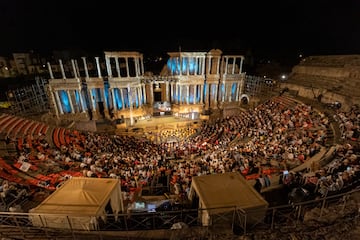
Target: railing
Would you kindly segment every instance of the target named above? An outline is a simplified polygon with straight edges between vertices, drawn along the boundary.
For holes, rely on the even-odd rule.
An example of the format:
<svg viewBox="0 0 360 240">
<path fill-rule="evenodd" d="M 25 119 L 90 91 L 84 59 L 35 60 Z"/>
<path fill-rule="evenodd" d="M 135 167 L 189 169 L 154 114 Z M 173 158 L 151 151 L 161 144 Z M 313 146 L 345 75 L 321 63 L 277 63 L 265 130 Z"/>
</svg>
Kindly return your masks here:
<svg viewBox="0 0 360 240">
<path fill-rule="evenodd" d="M 324 210 L 330 206 L 334 206 L 341 207 L 342 213 L 359 215 L 358 208 L 344 211 L 347 207 L 353 206 L 349 200 L 359 198 L 360 193 L 360 189 L 356 189 L 352 191 L 315 200 L 288 205 L 273 207 L 267 209 L 264 218 L 255 223 L 249 224 L 248 219 L 248 214 L 243 209 L 232 207 L 225 209 L 186 209 L 174 211 L 154 212 L 150 213 L 146 212 L 135 212 L 115 215 L 111 214 L 106 215 L 104 219 L 83 215 L 79 216 L 73 215 L 44 214 L 0 212 L 0 237 L 4 238 L 25 239 L 83 239 L 85 235 L 87 240 L 93 239 L 111 239 L 108 234 L 119 237 L 116 239 L 122 239 L 120 236 L 128 236 L 123 238 L 124 239 L 136 239 L 129 237 L 129 232 L 152 232 L 148 230 L 169 230 L 176 223 L 181 222 L 194 229 L 205 229 L 204 233 L 210 229 L 213 231 L 221 231 L 224 226 L 234 231 L 235 228 L 241 228 L 241 234 L 245 235 L 257 229 L 278 229 L 285 226 L 289 228 L 296 228 L 297 225 L 303 223 L 305 214 L 310 210 L 316 208 L 320 208 L 318 219 L 322 218 L 324 214 Z M 79 228 L 75 220 L 84 218 L 89 220 L 84 230 Z M 211 213 L 210 221 L 204 227 L 203 216 L 204 211 Z M 60 225 L 50 227 L 55 222 Z M 63 228 L 58 226 L 66 226 Z"/>
<path fill-rule="evenodd" d="M 263 227 L 271 230 L 278 229 L 284 226 L 284 224 L 290 228 L 292 227 L 295 228 L 299 224 L 303 223 L 304 218 L 306 213 L 310 210 L 316 208 L 320 209 L 319 215 L 315 217 L 320 220 L 324 214 L 324 210 L 331 206 L 341 206 L 341 211 L 338 211 L 344 213 L 344 210 L 349 202 L 350 199 L 354 199 L 359 198 L 360 194 L 360 187 L 351 191 L 344 193 L 329 196 L 322 198 L 317 199 L 293 204 L 273 207 L 268 209 L 267 213 L 263 222 L 258 227 Z M 360 215 L 358 208 L 349 210 L 354 214 Z"/>
</svg>

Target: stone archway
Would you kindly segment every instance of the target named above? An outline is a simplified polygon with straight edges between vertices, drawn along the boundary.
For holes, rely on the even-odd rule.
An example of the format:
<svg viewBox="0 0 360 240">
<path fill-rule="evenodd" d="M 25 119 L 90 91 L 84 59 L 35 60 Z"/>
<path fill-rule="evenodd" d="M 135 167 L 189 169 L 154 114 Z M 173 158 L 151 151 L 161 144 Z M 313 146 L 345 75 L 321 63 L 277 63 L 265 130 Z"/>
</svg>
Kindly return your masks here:
<svg viewBox="0 0 360 240">
<path fill-rule="evenodd" d="M 249 105 L 250 100 L 248 95 L 247 94 L 243 94 L 240 96 L 240 100 L 241 104 L 247 105 L 248 103 Z"/>
</svg>

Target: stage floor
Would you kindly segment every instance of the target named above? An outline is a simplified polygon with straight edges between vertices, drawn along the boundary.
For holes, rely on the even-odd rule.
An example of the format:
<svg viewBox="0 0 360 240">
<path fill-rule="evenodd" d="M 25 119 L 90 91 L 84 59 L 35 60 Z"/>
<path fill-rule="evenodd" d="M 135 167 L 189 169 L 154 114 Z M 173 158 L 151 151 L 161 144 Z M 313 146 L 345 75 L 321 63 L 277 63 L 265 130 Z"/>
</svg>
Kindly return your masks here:
<svg viewBox="0 0 360 240">
<path fill-rule="evenodd" d="M 162 116 L 160 117 L 154 117 L 147 119 L 142 120 L 138 120 L 131 126 L 121 127 L 116 130 L 116 134 L 123 134 L 126 132 L 127 134 L 132 133 L 155 133 L 160 131 L 164 129 L 174 129 L 190 127 L 196 128 L 200 126 L 203 120 L 199 119 L 194 120 L 175 117 L 176 116 Z"/>
<path fill-rule="evenodd" d="M 136 122 L 132 128 L 140 128 L 152 126 L 157 126 L 161 125 L 181 123 L 181 124 L 186 123 L 192 124 L 194 122 L 201 122 L 200 118 L 195 120 L 180 118 L 172 116 L 162 116 L 160 117 L 152 117 L 152 118 L 139 121 Z"/>
</svg>

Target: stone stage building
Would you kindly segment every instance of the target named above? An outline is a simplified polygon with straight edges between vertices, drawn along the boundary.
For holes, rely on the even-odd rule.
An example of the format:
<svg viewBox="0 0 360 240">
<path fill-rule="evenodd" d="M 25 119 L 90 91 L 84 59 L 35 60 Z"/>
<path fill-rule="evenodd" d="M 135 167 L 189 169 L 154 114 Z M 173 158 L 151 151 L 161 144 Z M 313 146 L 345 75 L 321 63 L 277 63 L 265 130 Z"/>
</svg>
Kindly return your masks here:
<svg viewBox="0 0 360 240">
<path fill-rule="evenodd" d="M 207 52 L 168 52 L 169 58 L 159 76 L 145 70 L 143 54 L 136 52 L 105 52 L 103 58 L 97 57 L 90 59 L 84 57 L 79 61 L 73 59 L 67 63 L 59 59 L 59 64 L 53 65 L 47 63 L 50 76 L 48 84 L 48 92 L 51 105 L 51 111 L 58 120 L 90 120 L 109 119 L 131 126 L 138 120 L 149 118 L 154 116 L 171 115 L 181 118 L 196 120 L 207 116 L 211 112 L 238 106 L 243 102 L 249 102 L 249 96 L 244 94 L 245 82 L 245 74 L 242 69 L 244 59 L 243 55 L 222 55 L 222 50 L 214 49 Z"/>
</svg>

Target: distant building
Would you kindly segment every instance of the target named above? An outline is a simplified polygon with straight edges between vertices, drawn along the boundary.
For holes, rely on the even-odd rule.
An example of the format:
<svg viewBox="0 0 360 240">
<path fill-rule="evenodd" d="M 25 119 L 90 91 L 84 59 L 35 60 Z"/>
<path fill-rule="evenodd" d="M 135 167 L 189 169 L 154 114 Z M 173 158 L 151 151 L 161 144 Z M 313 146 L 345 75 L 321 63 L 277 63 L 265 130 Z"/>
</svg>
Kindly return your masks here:
<svg viewBox="0 0 360 240">
<path fill-rule="evenodd" d="M 29 73 L 28 68 L 29 65 L 31 65 L 30 56 L 30 54 L 28 53 L 13 53 L 13 58 L 15 62 L 16 67 L 18 74 L 22 75 L 26 75 Z"/>
<path fill-rule="evenodd" d="M 5 57 L 0 57 L 0 77 L 5 78 L 7 78 L 11 76 L 11 74 L 9 66 L 9 60 Z"/>
<path fill-rule="evenodd" d="M 13 59 L 14 59 L 17 72 L 20 75 L 28 75 L 41 74 L 47 72 L 46 62 L 47 62 L 45 58 L 44 57 L 40 57 L 40 55 L 32 52 L 30 53 L 13 53 Z"/>
</svg>

